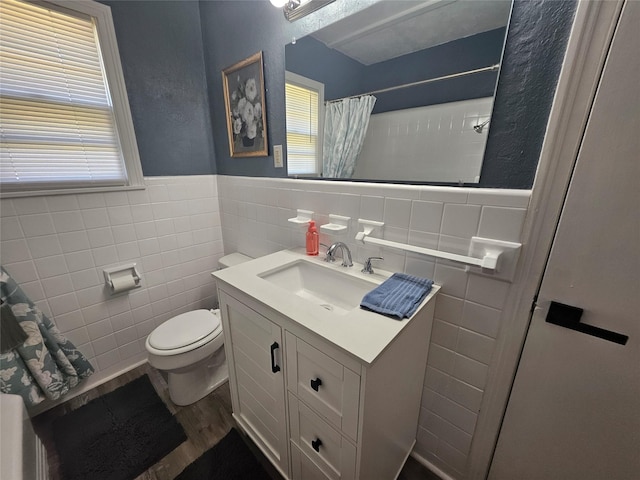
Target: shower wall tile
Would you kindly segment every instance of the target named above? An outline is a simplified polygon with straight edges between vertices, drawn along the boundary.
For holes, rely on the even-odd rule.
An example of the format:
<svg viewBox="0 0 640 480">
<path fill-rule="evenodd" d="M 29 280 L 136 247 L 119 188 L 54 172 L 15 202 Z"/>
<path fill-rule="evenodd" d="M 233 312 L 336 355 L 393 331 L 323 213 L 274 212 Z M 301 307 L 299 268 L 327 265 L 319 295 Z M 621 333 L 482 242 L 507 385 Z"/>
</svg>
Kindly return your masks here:
<svg viewBox="0 0 640 480">
<path fill-rule="evenodd" d="M 27 293 L 90 360 L 98 372 L 122 370 L 145 358 L 144 341 L 149 332 L 162 320 L 195 308 L 213 308 L 217 302 L 215 284 L 210 273 L 217 268 L 217 261 L 223 252 L 216 180 L 213 176 L 146 177 L 146 190 L 2 199 L 0 205 L 2 264 Z M 102 268 L 135 261 L 142 276 L 142 288 L 112 298 L 105 292 Z"/>
<path fill-rule="evenodd" d="M 504 190 L 398 185 L 245 177 L 219 176 L 217 181 L 224 252 L 239 251 L 251 256 L 265 255 L 286 248 L 304 247 L 305 229 L 287 222 L 287 218 L 295 217 L 298 207 L 314 211 L 314 219 L 321 224 L 327 222 L 329 213 L 348 215 L 352 219 L 346 233 L 331 236 L 321 231 L 321 242 L 327 244 L 340 240 L 346 242 L 351 248 L 355 261 L 361 263 L 367 256 L 384 256 L 384 261 L 377 261 L 378 268 L 433 278 L 442 288 L 437 299 L 416 448 L 418 453 L 446 472 L 461 478 L 480 406 L 505 304 L 511 284 L 485 276 L 468 273 L 461 264 L 398 250 L 359 244 L 354 239 L 358 229 L 357 218 L 385 221 L 385 227 L 373 235 L 435 249 L 466 254 L 472 236 L 483 236 L 500 240 L 518 241 L 528 206 L 530 192 Z M 264 235 L 256 236 L 255 231 L 263 231 Z"/>
<path fill-rule="evenodd" d="M 371 116 L 368 129 L 355 171 L 356 178 L 382 179 L 389 178 L 398 178 L 398 171 L 403 176 L 399 179 L 410 180 L 417 178 L 436 178 L 444 182 L 474 182 L 479 175 L 487 136 L 487 128 L 480 133 L 474 131 L 473 126 L 489 118 L 493 102 L 491 97 L 463 101 L 375 114 Z M 405 195 L 411 195 L 414 191 L 407 189 L 400 192 Z"/>
</svg>

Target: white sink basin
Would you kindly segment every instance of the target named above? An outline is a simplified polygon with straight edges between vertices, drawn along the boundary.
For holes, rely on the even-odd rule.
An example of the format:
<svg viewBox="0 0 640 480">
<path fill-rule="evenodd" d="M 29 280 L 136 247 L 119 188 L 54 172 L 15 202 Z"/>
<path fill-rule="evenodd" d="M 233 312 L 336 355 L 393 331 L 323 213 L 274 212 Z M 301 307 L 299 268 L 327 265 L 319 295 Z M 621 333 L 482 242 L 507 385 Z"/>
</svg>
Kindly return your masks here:
<svg viewBox="0 0 640 480">
<path fill-rule="evenodd" d="M 364 295 L 376 287 L 377 283 L 350 274 L 345 271 L 338 270 L 339 267 L 332 265 L 320 265 L 303 260 L 299 260 L 269 271 L 258 274 L 258 276 L 271 283 L 332 312 L 339 315 L 343 315 L 358 307 Z"/>
</svg>

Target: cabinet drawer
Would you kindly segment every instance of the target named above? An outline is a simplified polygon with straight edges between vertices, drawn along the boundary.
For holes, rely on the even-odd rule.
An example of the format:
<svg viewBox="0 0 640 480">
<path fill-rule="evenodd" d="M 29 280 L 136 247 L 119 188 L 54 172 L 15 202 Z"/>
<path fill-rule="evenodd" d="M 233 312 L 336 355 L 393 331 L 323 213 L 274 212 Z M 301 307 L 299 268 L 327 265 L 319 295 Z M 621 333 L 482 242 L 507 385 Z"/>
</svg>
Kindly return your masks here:
<svg viewBox="0 0 640 480">
<path fill-rule="evenodd" d="M 353 440 L 357 440 L 359 400 L 360 396 L 360 376 L 342 364 L 290 333 L 286 331 L 286 349 L 288 373 L 288 389 L 297 395 L 300 400 L 304 401 L 336 428 L 340 430 Z"/>
<path fill-rule="evenodd" d="M 301 453 L 308 458 L 300 460 L 307 470 L 309 459 L 328 478 L 350 480 L 355 478 L 356 454 L 356 447 L 339 432 L 317 415 L 306 405 L 291 393 L 289 393 L 290 429 L 292 443 L 299 448 Z M 307 478 L 304 474 L 302 478 Z"/>
<path fill-rule="evenodd" d="M 295 443 L 291 442 L 291 466 L 292 480 L 335 480 L 335 478 L 327 475 L 305 454 L 299 449 Z"/>
</svg>

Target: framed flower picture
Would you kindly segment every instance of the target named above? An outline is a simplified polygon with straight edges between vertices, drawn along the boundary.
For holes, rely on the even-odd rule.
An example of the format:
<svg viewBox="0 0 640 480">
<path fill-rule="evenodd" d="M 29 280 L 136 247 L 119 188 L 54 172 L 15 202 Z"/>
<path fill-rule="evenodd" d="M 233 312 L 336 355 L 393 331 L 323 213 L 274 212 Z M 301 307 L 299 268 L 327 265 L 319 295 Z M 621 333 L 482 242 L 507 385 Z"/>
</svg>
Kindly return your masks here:
<svg viewBox="0 0 640 480">
<path fill-rule="evenodd" d="M 258 52 L 250 57 L 227 68 L 222 72 L 230 153 L 231 157 L 247 157 L 268 156 L 264 79 L 263 74 L 263 61 L 262 52 Z"/>
</svg>

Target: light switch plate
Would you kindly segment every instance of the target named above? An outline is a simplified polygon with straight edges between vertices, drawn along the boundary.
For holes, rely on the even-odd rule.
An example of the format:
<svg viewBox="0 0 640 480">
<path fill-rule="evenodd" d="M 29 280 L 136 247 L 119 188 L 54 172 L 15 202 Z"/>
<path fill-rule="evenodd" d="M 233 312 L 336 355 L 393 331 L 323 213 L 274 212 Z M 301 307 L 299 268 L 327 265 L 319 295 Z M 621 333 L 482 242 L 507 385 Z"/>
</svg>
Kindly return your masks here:
<svg viewBox="0 0 640 480">
<path fill-rule="evenodd" d="M 274 167 L 277 168 L 282 168 L 283 166 L 283 154 L 282 145 L 274 145 L 273 154 L 274 152 Z"/>
</svg>

